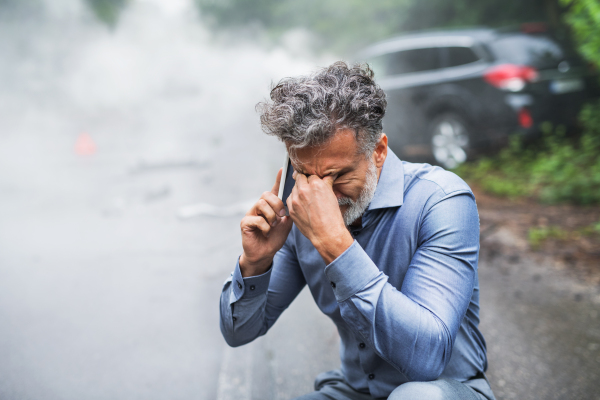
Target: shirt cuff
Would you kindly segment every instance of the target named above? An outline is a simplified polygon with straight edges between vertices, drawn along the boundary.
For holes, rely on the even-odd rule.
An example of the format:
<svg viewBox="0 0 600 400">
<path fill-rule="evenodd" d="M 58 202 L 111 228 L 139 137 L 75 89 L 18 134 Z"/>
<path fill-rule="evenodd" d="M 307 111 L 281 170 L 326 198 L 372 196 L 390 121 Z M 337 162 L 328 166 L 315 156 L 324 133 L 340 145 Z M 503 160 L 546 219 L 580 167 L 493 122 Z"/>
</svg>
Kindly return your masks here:
<svg viewBox="0 0 600 400">
<path fill-rule="evenodd" d="M 362 248 L 359 243 L 355 240 L 353 244 L 337 258 L 325 268 L 325 273 L 330 281 L 332 287 L 337 301 L 342 302 L 354 295 L 365 287 L 382 273 Z"/>
<path fill-rule="evenodd" d="M 266 293 L 270 282 L 272 267 L 266 272 L 260 275 L 243 278 L 239 264 L 239 257 L 237 263 L 232 275 L 232 279 L 233 297 L 232 302 L 238 301 L 242 297 L 251 298 Z"/>
</svg>

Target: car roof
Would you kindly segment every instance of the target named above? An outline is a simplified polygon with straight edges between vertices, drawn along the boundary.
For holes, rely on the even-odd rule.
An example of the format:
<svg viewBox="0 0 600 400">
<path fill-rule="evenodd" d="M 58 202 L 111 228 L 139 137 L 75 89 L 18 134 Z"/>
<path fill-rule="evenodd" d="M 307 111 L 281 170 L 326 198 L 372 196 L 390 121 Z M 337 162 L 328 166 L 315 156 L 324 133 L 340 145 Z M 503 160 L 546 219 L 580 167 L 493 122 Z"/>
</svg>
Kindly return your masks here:
<svg viewBox="0 0 600 400">
<path fill-rule="evenodd" d="M 370 57 L 404 49 L 434 46 L 455 45 L 469 46 L 477 42 L 486 42 L 494 38 L 499 34 L 499 30 L 488 28 L 463 28 L 459 29 L 436 30 L 415 32 L 405 34 L 381 41 L 367 47 L 358 53 L 360 58 Z"/>
</svg>

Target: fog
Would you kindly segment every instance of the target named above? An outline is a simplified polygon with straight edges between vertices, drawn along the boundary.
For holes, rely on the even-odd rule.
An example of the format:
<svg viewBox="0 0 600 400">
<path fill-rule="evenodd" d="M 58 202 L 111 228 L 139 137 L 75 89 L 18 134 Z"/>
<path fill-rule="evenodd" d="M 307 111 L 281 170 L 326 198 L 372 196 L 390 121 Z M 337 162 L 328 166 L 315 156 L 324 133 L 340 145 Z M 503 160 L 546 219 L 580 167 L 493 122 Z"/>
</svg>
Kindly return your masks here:
<svg viewBox="0 0 600 400">
<path fill-rule="evenodd" d="M 262 134 L 254 106 L 267 96 L 272 81 L 310 71 L 329 60 L 308 57 L 302 34 L 291 33 L 284 46 L 262 46 L 246 36 L 218 35 L 202 25 L 196 8 L 187 0 L 135 0 L 122 11 L 114 28 L 99 21 L 81 0 L 48 1 L 4 6 L 0 20 L 0 281 L 0 398 L 7 399 L 226 398 L 217 377 L 227 380 L 222 363 L 224 342 L 219 333 L 217 307 L 221 284 L 233 268 L 240 249 L 239 219 L 248 203 L 270 188 L 283 158 L 283 147 L 276 139 Z"/>
<path fill-rule="evenodd" d="M 81 1 L 44 2 L 42 11 L 29 17 L 4 15 L 0 40 L 3 57 L 0 72 L 3 78 L 1 127 L 3 144 L 2 155 L 3 171 L 19 163 L 19 173 L 28 173 L 27 179 L 41 178 L 40 162 L 67 163 L 77 136 L 86 131 L 98 144 L 97 158 L 112 157 L 107 164 L 116 167 L 128 152 L 132 157 L 181 157 L 181 151 L 202 159 L 211 153 L 207 144 L 218 140 L 261 140 L 254 105 L 267 95 L 270 82 L 285 76 L 311 71 L 319 61 L 293 57 L 279 47 L 265 50 L 242 38 L 219 39 L 199 23 L 196 9 L 187 1 L 136 1 L 124 10 L 116 27 L 112 30 L 96 19 Z M 51 187 L 61 186 L 66 181 L 54 178 Z"/>
</svg>

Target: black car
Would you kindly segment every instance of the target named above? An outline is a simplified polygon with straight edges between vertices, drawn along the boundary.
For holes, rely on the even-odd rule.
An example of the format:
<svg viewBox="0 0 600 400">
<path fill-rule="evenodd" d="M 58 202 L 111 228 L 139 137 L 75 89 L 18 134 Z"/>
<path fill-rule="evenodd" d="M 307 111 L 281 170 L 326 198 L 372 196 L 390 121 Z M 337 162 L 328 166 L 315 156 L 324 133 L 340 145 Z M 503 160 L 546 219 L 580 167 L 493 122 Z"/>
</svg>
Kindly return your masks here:
<svg viewBox="0 0 600 400">
<path fill-rule="evenodd" d="M 374 44 L 360 53 L 359 60 L 368 62 L 375 72 L 376 79 L 387 94 L 388 106 L 384 120 L 384 131 L 388 134 L 390 147 L 403 158 L 415 161 L 433 161 L 447 168 L 453 168 L 480 150 L 494 148 L 506 142 L 508 135 L 517 133 L 527 137 L 533 137 L 540 133 L 540 123 L 547 121 L 555 125 L 573 126 L 581 106 L 585 101 L 598 96 L 597 76 L 574 52 L 573 47 L 558 39 L 541 25 L 532 24 L 516 29 L 489 29 L 483 28 L 411 34 Z"/>
</svg>

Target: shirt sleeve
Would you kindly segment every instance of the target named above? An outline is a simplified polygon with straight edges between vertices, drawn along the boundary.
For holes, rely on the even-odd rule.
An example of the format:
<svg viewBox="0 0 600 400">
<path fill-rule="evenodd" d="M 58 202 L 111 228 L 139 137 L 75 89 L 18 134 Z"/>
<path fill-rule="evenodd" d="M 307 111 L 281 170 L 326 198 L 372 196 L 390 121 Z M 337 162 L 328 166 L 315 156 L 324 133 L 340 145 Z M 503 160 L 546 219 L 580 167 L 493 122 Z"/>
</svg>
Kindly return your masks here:
<svg viewBox="0 0 600 400">
<path fill-rule="evenodd" d="M 462 320 L 469 305 L 476 279 L 479 244 L 479 220 L 474 199 L 470 194 L 447 195 L 425 212 L 421 222 L 417 248 L 406 273 L 401 288 L 397 288 L 388 282 L 388 277 L 380 271 L 357 241 L 326 268 L 325 273 L 331 281 L 340 309 L 342 317 L 376 353 L 413 381 L 430 381 L 439 377 L 450 359 L 454 342 Z"/>
<path fill-rule="evenodd" d="M 256 338 L 265 334 L 281 314 L 295 298 L 306 284 L 304 277 L 298 263 L 295 252 L 290 244 L 292 233 L 282 248 L 275 256 L 271 268 L 264 274 L 243 279 L 239 265 L 239 258 L 234 270 L 224 283 L 220 299 L 220 323 L 221 331 L 226 341 L 230 346 L 235 347 L 248 343 Z"/>
</svg>

